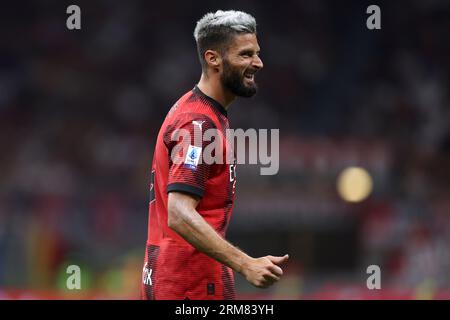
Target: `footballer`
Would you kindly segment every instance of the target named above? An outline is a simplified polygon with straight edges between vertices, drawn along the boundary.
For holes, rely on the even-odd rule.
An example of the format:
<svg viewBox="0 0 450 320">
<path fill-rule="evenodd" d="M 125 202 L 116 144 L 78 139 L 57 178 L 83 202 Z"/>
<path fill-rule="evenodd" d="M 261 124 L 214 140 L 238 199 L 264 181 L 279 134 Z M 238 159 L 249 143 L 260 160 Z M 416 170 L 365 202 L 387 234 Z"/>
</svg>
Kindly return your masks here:
<svg viewBox="0 0 450 320">
<path fill-rule="evenodd" d="M 229 128 L 227 109 L 236 97 L 251 97 L 258 91 L 254 76 L 264 65 L 259 56 L 260 48 L 257 40 L 255 19 L 249 14 L 238 11 L 220 11 L 209 13 L 198 21 L 194 31 L 194 36 L 202 69 L 200 80 L 193 89 L 182 96 L 169 111 L 158 134 L 151 170 L 148 234 L 142 280 L 141 298 L 154 300 L 204 299 L 235 299 L 234 272 L 240 273 L 253 285 L 260 288 L 266 288 L 278 281 L 283 273 L 280 266 L 288 260 L 288 256 L 267 256 L 256 258 L 250 256 L 228 242 L 225 238 L 233 207 L 236 182 L 236 162 L 209 163 L 200 159 L 207 144 L 212 143 L 220 144 L 223 154 L 232 151 L 225 130 Z M 195 136 L 209 129 L 216 129 L 221 138 L 205 142 Z M 185 139 L 177 139 L 177 134 L 181 129 L 188 133 L 187 147 L 178 149 Z M 175 150 L 182 150 L 181 161 L 174 161 L 173 155 L 179 153 Z"/>
</svg>

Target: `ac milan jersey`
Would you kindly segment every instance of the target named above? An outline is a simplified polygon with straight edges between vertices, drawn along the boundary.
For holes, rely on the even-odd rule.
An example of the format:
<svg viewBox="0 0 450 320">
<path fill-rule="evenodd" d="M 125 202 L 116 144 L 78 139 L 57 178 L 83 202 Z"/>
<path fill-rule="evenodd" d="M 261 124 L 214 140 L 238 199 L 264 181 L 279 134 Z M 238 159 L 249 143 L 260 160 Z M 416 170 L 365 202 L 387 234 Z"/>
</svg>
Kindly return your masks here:
<svg viewBox="0 0 450 320">
<path fill-rule="evenodd" d="M 197 250 L 168 226 L 168 192 L 181 192 L 190 194 L 201 199 L 195 210 L 224 238 L 233 208 L 235 185 L 235 162 L 230 160 L 231 147 L 226 138 L 226 131 L 229 127 L 226 110 L 216 101 L 205 94 L 197 86 L 177 101 L 167 115 L 159 132 L 154 153 L 151 172 L 148 236 L 142 280 L 142 299 L 235 299 L 234 283 L 232 270 Z M 214 138 L 205 138 L 205 132 L 215 132 Z M 214 156 L 213 161 L 205 161 L 204 157 L 208 154 Z"/>
</svg>

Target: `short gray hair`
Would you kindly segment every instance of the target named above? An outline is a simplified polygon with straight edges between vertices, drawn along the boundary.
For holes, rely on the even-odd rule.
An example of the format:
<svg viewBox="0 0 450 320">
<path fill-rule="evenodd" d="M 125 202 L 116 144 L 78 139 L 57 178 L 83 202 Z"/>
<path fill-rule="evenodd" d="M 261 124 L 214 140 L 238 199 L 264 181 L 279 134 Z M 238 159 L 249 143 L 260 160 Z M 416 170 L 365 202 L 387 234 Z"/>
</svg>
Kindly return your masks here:
<svg viewBox="0 0 450 320">
<path fill-rule="evenodd" d="M 214 13 L 211 12 L 204 15 L 197 23 L 196 27 L 194 31 L 194 39 L 198 42 L 200 38 L 208 36 L 208 33 L 217 29 L 229 29 L 229 31 L 234 31 L 238 33 L 256 33 L 256 22 L 254 17 L 247 13 L 240 11 L 231 10 L 227 11 L 218 10 Z"/>
<path fill-rule="evenodd" d="M 203 56 L 207 49 L 215 49 L 220 51 L 223 53 L 230 39 L 237 34 L 249 33 L 256 34 L 256 22 L 253 16 L 245 12 L 232 10 L 226 11 L 219 10 L 214 13 L 211 12 L 206 14 L 199 20 L 197 22 L 194 32 L 194 37 L 196 41 L 199 58 L 203 68 L 207 66 Z"/>
</svg>

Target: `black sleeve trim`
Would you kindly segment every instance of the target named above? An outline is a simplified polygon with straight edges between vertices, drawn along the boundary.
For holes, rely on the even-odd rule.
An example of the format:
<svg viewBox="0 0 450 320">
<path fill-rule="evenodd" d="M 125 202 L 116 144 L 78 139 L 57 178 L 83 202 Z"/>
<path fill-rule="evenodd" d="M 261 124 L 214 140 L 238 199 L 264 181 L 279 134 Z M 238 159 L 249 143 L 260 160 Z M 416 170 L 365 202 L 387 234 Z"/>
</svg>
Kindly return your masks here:
<svg viewBox="0 0 450 320">
<path fill-rule="evenodd" d="M 201 198 L 202 198 L 204 194 L 204 190 L 200 188 L 192 186 L 187 184 L 181 183 L 172 183 L 167 186 L 167 193 L 175 191 L 180 192 L 184 192 L 195 195 Z"/>
</svg>

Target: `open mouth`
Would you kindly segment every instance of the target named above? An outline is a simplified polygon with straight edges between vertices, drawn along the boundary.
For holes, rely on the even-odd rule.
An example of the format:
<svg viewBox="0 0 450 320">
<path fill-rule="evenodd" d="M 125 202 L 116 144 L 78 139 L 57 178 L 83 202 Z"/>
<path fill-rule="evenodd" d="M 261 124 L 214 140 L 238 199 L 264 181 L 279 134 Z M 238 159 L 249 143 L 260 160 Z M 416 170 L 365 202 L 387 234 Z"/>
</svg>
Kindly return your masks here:
<svg viewBox="0 0 450 320">
<path fill-rule="evenodd" d="M 244 77 L 249 80 L 254 80 L 254 77 L 255 73 L 246 73 L 245 72 Z"/>
</svg>

